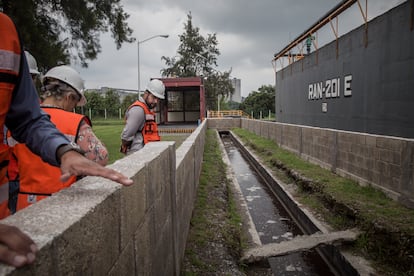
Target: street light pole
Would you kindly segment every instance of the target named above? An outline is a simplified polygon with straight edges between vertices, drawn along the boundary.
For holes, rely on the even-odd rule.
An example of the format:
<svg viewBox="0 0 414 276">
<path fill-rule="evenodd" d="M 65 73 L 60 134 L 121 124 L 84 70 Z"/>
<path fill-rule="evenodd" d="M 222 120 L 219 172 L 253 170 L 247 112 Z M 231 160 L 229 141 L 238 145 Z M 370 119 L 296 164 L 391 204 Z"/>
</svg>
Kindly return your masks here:
<svg viewBox="0 0 414 276">
<path fill-rule="evenodd" d="M 158 37 L 167 38 L 170 36 L 168 35 L 155 35 L 153 36 L 148 38 L 141 41 L 137 41 L 137 45 L 138 63 L 138 95 L 140 92 L 140 44 L 141 44 L 147 41 Z"/>
</svg>

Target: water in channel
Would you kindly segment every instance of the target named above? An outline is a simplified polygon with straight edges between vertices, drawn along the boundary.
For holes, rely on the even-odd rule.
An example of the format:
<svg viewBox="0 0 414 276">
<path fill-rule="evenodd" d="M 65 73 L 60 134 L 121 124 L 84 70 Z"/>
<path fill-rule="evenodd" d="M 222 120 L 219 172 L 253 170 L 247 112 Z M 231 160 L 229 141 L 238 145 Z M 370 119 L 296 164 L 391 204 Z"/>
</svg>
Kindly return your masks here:
<svg viewBox="0 0 414 276">
<path fill-rule="evenodd" d="M 289 240 L 298 235 L 303 235 L 303 233 L 290 216 L 250 165 L 243 156 L 239 150 L 233 143 L 229 135 L 221 135 L 222 140 L 233 170 L 241 189 L 262 244 L 274 243 Z M 315 250 L 311 250 L 278 257 L 272 257 L 268 259 L 270 265 L 274 275 L 296 275 L 335 275 L 329 268 L 320 256 Z"/>
</svg>

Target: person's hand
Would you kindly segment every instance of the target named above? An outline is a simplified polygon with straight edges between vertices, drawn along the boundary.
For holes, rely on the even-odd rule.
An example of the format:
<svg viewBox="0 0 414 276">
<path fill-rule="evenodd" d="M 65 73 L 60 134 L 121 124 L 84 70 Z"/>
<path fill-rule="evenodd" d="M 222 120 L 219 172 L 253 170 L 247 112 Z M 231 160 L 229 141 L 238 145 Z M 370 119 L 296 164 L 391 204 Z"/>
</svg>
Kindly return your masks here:
<svg viewBox="0 0 414 276">
<path fill-rule="evenodd" d="M 0 224 L 0 262 L 16 267 L 20 267 L 29 264 L 33 263 L 35 259 L 35 253 L 37 252 L 37 248 L 34 242 L 29 237 L 16 227 L 4 224 Z"/>
<path fill-rule="evenodd" d="M 132 141 L 127 141 L 122 139 L 121 141 L 122 143 L 121 142 L 120 152 L 126 154 L 128 149 L 131 147 L 132 143 Z"/>
<path fill-rule="evenodd" d="M 126 145 L 122 144 L 121 143 L 120 151 L 121 153 L 126 154 L 127 153 L 127 149 L 128 149 Z"/>
<path fill-rule="evenodd" d="M 88 159 L 79 153 L 75 151 L 67 151 L 61 158 L 61 164 L 60 168 L 62 173 L 61 177 L 61 181 L 66 181 L 69 177 L 73 175 L 80 176 L 88 175 L 89 176 L 100 176 L 114 181 L 127 186 L 133 184 L 133 180 L 129 179 L 124 175 L 112 169 L 104 167 Z"/>
</svg>

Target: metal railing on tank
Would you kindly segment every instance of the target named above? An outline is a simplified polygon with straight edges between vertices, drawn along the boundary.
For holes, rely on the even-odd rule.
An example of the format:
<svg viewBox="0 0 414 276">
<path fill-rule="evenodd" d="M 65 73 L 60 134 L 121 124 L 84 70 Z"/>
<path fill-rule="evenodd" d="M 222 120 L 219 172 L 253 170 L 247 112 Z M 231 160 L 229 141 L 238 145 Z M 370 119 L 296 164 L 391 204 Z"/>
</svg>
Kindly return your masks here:
<svg viewBox="0 0 414 276">
<path fill-rule="evenodd" d="M 241 110 L 223 110 L 217 111 L 209 110 L 207 113 L 207 117 L 209 118 L 213 118 L 230 117 L 239 117 L 250 118 L 250 115 Z"/>
</svg>

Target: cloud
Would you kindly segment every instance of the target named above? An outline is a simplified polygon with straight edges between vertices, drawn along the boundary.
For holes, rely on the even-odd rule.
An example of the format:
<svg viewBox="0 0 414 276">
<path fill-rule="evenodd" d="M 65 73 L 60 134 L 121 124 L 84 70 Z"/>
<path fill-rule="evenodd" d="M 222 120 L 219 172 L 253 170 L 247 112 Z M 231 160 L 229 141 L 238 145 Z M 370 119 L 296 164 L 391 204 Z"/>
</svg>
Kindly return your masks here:
<svg viewBox="0 0 414 276">
<path fill-rule="evenodd" d="M 304 0 L 261 0 L 257 1 L 245 0 L 213 0 L 209 1 L 179 0 L 154 0 L 150 1 L 134 0 L 123 0 L 124 11 L 131 15 L 127 22 L 134 31 L 133 36 L 142 41 L 155 35 L 168 34 L 168 38 L 155 38 L 139 44 L 140 56 L 139 60 L 141 75 L 141 89 L 151 77 L 160 77 L 160 70 L 166 66 L 161 60 L 162 56 L 171 57 L 175 55 L 180 43 L 178 36 L 184 32 L 184 25 L 187 21 L 187 14 L 191 12 L 193 26 L 200 28 L 200 35 L 216 33 L 221 54 L 218 59 L 218 70 L 225 71 L 232 69 L 232 77 L 241 78 L 242 96 L 247 96 L 251 91 L 256 90 L 262 85 L 274 84 L 274 70 L 271 62 L 273 55 L 282 49 L 291 41 L 313 24 L 341 1 L 323 0 L 312 1 Z M 85 80 L 87 88 L 99 88 L 103 86 L 130 89 L 138 89 L 138 48 L 137 43 L 122 45 L 121 49 L 117 51 L 113 41 L 109 34 L 103 34 L 101 38 L 102 52 L 98 55 L 98 59 L 91 62 L 89 68 L 77 68 Z M 349 11 L 339 17 L 340 32 L 345 33 L 363 23 L 362 16 L 356 3 Z M 368 10 L 370 19 L 404 0 L 378 0 L 369 2 Z M 320 39 L 328 42 L 335 38 L 328 24 L 321 32 Z"/>
</svg>

